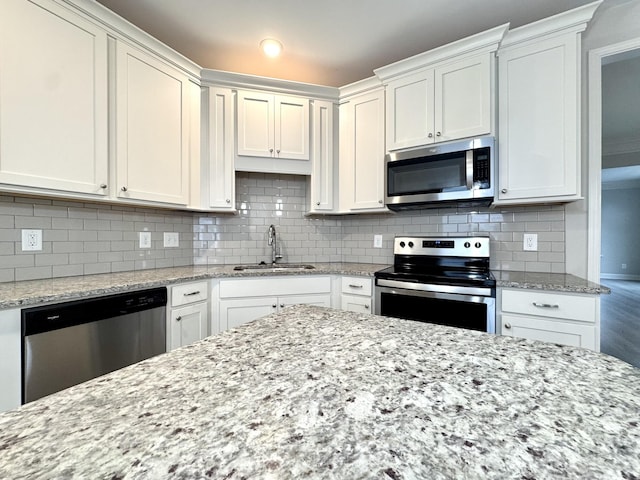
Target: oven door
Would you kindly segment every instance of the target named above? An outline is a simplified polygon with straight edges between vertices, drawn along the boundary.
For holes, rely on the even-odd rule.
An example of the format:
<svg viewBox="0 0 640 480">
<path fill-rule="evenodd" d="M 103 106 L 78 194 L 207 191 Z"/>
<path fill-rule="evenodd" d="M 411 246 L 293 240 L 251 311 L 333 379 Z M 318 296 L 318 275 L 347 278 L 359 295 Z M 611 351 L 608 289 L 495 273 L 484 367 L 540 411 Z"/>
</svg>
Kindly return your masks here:
<svg viewBox="0 0 640 480">
<path fill-rule="evenodd" d="M 495 298 L 486 296 L 444 293 L 428 291 L 420 291 L 398 288 L 376 286 L 375 314 L 424 322 L 495 333 Z"/>
</svg>

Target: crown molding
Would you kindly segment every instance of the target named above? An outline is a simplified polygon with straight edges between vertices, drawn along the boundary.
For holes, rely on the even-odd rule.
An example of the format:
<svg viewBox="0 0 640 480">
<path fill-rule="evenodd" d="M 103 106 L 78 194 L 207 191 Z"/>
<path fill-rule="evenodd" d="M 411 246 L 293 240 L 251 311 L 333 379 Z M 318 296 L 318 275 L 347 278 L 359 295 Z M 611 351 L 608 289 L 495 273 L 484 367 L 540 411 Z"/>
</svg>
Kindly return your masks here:
<svg viewBox="0 0 640 480">
<path fill-rule="evenodd" d="M 339 91 L 340 93 L 340 101 L 350 96 L 366 93 L 383 87 L 383 86 L 379 78 L 375 76 L 373 76 L 362 80 L 340 87 Z"/>
<path fill-rule="evenodd" d="M 298 95 L 337 102 L 339 95 L 339 88 L 326 86 L 259 76 L 211 69 L 202 69 L 200 73 L 201 80 L 203 85 L 228 87 L 234 89 L 264 90 L 269 92 L 290 95 Z"/>
<path fill-rule="evenodd" d="M 383 82 L 386 82 L 393 78 L 413 72 L 454 58 L 459 59 L 465 56 L 473 55 L 485 52 L 492 52 L 497 50 L 509 27 L 509 22 L 500 26 L 491 29 L 436 48 L 379 68 L 374 70 L 375 75 Z"/>
</svg>

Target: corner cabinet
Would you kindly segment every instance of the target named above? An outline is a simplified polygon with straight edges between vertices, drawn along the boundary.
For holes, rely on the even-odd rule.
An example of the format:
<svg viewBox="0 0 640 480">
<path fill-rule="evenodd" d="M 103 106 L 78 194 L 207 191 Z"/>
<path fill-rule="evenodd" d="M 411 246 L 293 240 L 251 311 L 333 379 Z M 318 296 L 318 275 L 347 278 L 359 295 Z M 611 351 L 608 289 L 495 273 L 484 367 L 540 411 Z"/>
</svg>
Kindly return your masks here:
<svg viewBox="0 0 640 480">
<path fill-rule="evenodd" d="M 185 206 L 189 201 L 189 147 L 190 143 L 189 80 L 186 75 L 151 54 L 138 49 L 122 41 L 118 41 L 116 47 L 116 192 L 117 198 L 152 201 Z"/>
<path fill-rule="evenodd" d="M 0 9 L 0 182 L 4 190 L 28 193 L 38 189 L 45 189 L 62 195 L 72 193 L 101 197 L 108 195 L 108 51 L 107 32 L 81 16 L 55 2 L 46 0 L 3 0 Z"/>
<path fill-rule="evenodd" d="M 498 53 L 499 116 L 498 181 L 496 204 L 518 204 L 548 202 L 570 202 L 581 198 L 580 110 L 581 92 L 581 35 L 599 4 L 598 2 L 515 29 L 507 34 Z"/>
<path fill-rule="evenodd" d="M 310 174 L 310 103 L 308 98 L 279 95 L 269 93 L 238 90 L 237 95 L 237 170 L 306 174 Z"/>
<path fill-rule="evenodd" d="M 598 295 L 579 294 L 503 288 L 499 292 L 500 298 L 500 332 L 504 335 L 549 342 L 578 347 L 599 351 L 600 338 L 599 315 L 599 299 Z"/>
<path fill-rule="evenodd" d="M 339 109 L 339 133 L 340 137 L 339 156 L 340 175 L 339 182 L 339 194 L 340 212 L 347 213 L 387 211 L 384 202 L 384 157 L 385 153 L 384 132 L 385 109 L 384 100 L 384 91 L 381 87 L 370 91 L 345 98 Z"/>
</svg>

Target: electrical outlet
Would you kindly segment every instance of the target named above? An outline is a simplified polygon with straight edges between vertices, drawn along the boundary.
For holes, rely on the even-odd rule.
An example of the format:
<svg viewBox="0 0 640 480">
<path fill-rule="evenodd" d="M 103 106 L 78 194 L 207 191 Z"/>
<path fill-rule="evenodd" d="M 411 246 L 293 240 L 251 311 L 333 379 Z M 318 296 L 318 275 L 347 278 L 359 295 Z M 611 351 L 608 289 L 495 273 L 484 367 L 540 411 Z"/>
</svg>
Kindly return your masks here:
<svg viewBox="0 0 640 480">
<path fill-rule="evenodd" d="M 139 232 L 139 248 L 143 249 L 144 248 L 151 248 L 151 232 Z"/>
<path fill-rule="evenodd" d="M 179 245 L 179 234 L 175 232 L 164 232 L 164 247 L 178 247 Z"/>
<path fill-rule="evenodd" d="M 623 270 L 627 269 L 627 265 L 628 264 L 625 263 L 621 264 L 621 269 L 623 269 Z"/>
<path fill-rule="evenodd" d="M 523 241 L 523 249 L 526 251 L 537 251 L 538 249 L 537 234 L 524 234 Z"/>
<path fill-rule="evenodd" d="M 24 229 L 20 232 L 22 233 L 22 251 L 42 251 L 42 230 L 28 230 Z"/>
<path fill-rule="evenodd" d="M 382 237 L 383 239 L 382 235 L 374 235 L 374 242 L 373 244 L 374 248 L 382 248 Z"/>
</svg>

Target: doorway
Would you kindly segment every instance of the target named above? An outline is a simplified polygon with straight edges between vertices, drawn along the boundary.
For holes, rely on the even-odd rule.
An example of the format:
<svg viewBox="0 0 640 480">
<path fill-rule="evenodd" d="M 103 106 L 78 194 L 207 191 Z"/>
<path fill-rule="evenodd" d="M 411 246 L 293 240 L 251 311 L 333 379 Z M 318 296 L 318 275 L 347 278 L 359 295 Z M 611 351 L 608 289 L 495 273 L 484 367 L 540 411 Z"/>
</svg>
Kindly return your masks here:
<svg viewBox="0 0 640 480">
<path fill-rule="evenodd" d="M 640 49 L 627 44 L 612 47 L 597 57 L 593 55 L 590 59 L 598 61 L 601 98 L 600 131 L 596 132 L 590 130 L 590 135 L 597 134 L 600 150 L 598 166 L 590 164 L 590 169 L 595 167 L 600 174 L 599 185 L 590 182 L 590 187 L 598 187 L 600 203 L 598 210 L 599 228 L 600 261 L 598 267 L 600 283 L 611 287 L 612 293 L 601 297 L 601 351 L 634 365 L 640 367 L 640 250 L 637 245 L 640 234 L 640 216 L 637 209 L 640 204 Z"/>
</svg>

